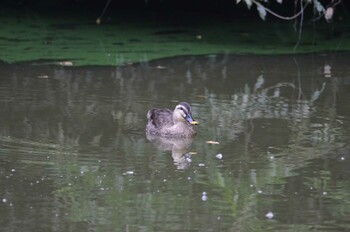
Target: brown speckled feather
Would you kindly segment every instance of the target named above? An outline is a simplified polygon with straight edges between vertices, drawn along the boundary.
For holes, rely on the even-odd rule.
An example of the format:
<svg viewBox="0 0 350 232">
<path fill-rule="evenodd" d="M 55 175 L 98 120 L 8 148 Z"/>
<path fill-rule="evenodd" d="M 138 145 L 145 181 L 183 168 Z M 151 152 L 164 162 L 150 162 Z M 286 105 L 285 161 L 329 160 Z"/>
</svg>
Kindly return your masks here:
<svg viewBox="0 0 350 232">
<path fill-rule="evenodd" d="M 164 127 L 170 127 L 174 125 L 173 118 L 173 111 L 169 109 L 159 109 L 155 108 L 148 111 L 147 116 L 149 123 L 153 124 L 154 127 L 160 130 L 161 129 Z"/>
</svg>

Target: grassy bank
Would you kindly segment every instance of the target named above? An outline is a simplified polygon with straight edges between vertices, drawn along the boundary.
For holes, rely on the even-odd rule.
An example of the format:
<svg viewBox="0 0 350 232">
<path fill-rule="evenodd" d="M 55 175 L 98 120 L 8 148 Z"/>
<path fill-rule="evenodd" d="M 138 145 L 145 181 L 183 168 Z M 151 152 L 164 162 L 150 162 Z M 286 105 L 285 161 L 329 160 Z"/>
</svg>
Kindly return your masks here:
<svg viewBox="0 0 350 232">
<path fill-rule="evenodd" d="M 65 64 L 82 65 L 120 65 L 182 55 L 198 55 L 220 53 L 247 54 L 274 54 L 349 51 L 350 47 L 349 27 L 345 20 L 336 19 L 332 23 L 304 21 L 300 40 L 298 31 L 294 29 L 293 22 L 267 20 L 267 21 L 212 18 L 201 15 L 193 15 L 187 19 L 174 17 L 170 20 L 160 20 L 150 13 L 141 15 L 137 12 L 106 17 L 100 25 L 96 24 L 96 15 L 73 12 L 47 12 L 24 9 L 4 11 L 0 14 L 0 60 L 11 63 L 26 61 L 46 61 L 50 62 L 63 61 L 69 61 Z"/>
</svg>

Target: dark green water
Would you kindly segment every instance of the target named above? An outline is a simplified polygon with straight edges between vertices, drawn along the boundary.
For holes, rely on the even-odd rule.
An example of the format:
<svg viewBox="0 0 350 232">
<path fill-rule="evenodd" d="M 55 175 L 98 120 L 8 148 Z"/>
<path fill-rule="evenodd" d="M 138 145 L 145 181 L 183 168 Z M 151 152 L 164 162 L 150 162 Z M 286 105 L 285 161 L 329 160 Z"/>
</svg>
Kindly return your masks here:
<svg viewBox="0 0 350 232">
<path fill-rule="evenodd" d="M 350 216 L 350 71 L 348 54 L 317 54 L 301 56 L 228 56 L 183 57 L 118 67 L 66 67 L 23 64 L 0 64 L 0 228 L 4 231 L 350 231 Z M 197 135 L 193 141 L 173 141 L 174 147 L 161 141 L 154 143 L 147 141 L 145 131 L 147 109 L 154 107 L 174 107 L 179 100 L 191 102 L 194 117 L 200 122 Z M 208 144 L 209 139 L 220 144 Z"/>
</svg>

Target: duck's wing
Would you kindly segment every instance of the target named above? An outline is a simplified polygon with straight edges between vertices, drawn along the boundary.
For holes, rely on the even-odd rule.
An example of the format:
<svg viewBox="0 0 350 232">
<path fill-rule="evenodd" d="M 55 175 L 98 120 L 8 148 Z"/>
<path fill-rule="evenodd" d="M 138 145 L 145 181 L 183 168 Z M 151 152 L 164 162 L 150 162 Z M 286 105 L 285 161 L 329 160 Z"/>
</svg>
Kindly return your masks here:
<svg viewBox="0 0 350 232">
<path fill-rule="evenodd" d="M 173 118 L 173 111 L 169 109 L 159 109 L 155 108 L 150 110 L 149 110 L 147 114 L 148 124 L 152 123 L 151 124 L 157 129 L 160 129 L 166 127 L 170 127 L 174 125 Z"/>
</svg>

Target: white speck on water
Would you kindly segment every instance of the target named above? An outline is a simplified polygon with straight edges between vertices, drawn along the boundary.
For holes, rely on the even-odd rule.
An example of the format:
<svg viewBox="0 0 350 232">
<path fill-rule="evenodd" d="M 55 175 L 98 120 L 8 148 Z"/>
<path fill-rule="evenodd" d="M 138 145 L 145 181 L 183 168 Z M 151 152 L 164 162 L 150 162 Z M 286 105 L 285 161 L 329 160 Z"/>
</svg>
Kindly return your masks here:
<svg viewBox="0 0 350 232">
<path fill-rule="evenodd" d="M 258 190 L 259 195 L 260 194 L 264 192 L 262 190 Z"/>
<path fill-rule="evenodd" d="M 7 201 L 6 197 L 5 199 L 4 197 L 2 200 L 3 203 L 6 203 Z"/>
<path fill-rule="evenodd" d="M 9 206 L 12 207 L 14 205 L 11 203 L 9 203 Z"/>
<path fill-rule="evenodd" d="M 11 169 L 11 172 L 15 172 L 16 170 L 15 169 Z"/>
<path fill-rule="evenodd" d="M 274 156 L 270 156 L 270 159 L 274 159 Z"/>
<path fill-rule="evenodd" d="M 187 177 L 188 180 L 191 180 L 191 177 Z"/>
<path fill-rule="evenodd" d="M 38 184 L 41 182 L 38 180 L 35 182 Z"/>
<path fill-rule="evenodd" d="M 216 158 L 221 160 L 223 157 L 224 156 L 220 153 L 216 155 Z"/>
<path fill-rule="evenodd" d="M 325 191 L 321 194 L 325 195 L 329 194 Z"/>
<path fill-rule="evenodd" d="M 50 159 L 50 156 L 47 156 L 47 159 Z"/>
<path fill-rule="evenodd" d="M 83 175 L 84 173 L 84 171 L 80 171 L 80 174 Z"/>
<path fill-rule="evenodd" d="M 207 193 L 206 192 L 202 192 L 202 198 L 201 196 L 202 201 L 207 201 L 208 200 Z"/>
<path fill-rule="evenodd" d="M 255 186 L 252 184 L 249 186 L 252 188 Z"/>
<path fill-rule="evenodd" d="M 217 220 L 221 220 L 221 217 L 219 216 L 218 215 Z"/>
<path fill-rule="evenodd" d="M 267 217 L 265 218 L 271 219 L 275 216 L 274 215 L 270 210 L 265 216 Z"/>
<path fill-rule="evenodd" d="M 345 159 L 345 157 L 341 157 L 341 160 L 344 161 Z"/>
<path fill-rule="evenodd" d="M 33 182 L 31 182 L 30 185 L 33 186 Z"/>
<path fill-rule="evenodd" d="M 106 189 L 102 187 L 101 186 L 100 190 L 103 191 Z"/>
<path fill-rule="evenodd" d="M 69 183 L 68 182 L 68 186 L 71 186 L 73 184 Z"/>
<path fill-rule="evenodd" d="M 185 160 L 190 163 L 192 162 L 192 159 L 190 157 L 186 157 Z"/>
<path fill-rule="evenodd" d="M 206 165 L 202 163 L 199 163 L 198 166 L 200 167 L 204 167 Z"/>
<path fill-rule="evenodd" d="M 122 174 L 124 175 L 133 175 L 134 173 L 134 171 L 127 171 Z"/>
<path fill-rule="evenodd" d="M 167 179 L 163 179 L 163 182 L 167 182 Z"/>
</svg>

